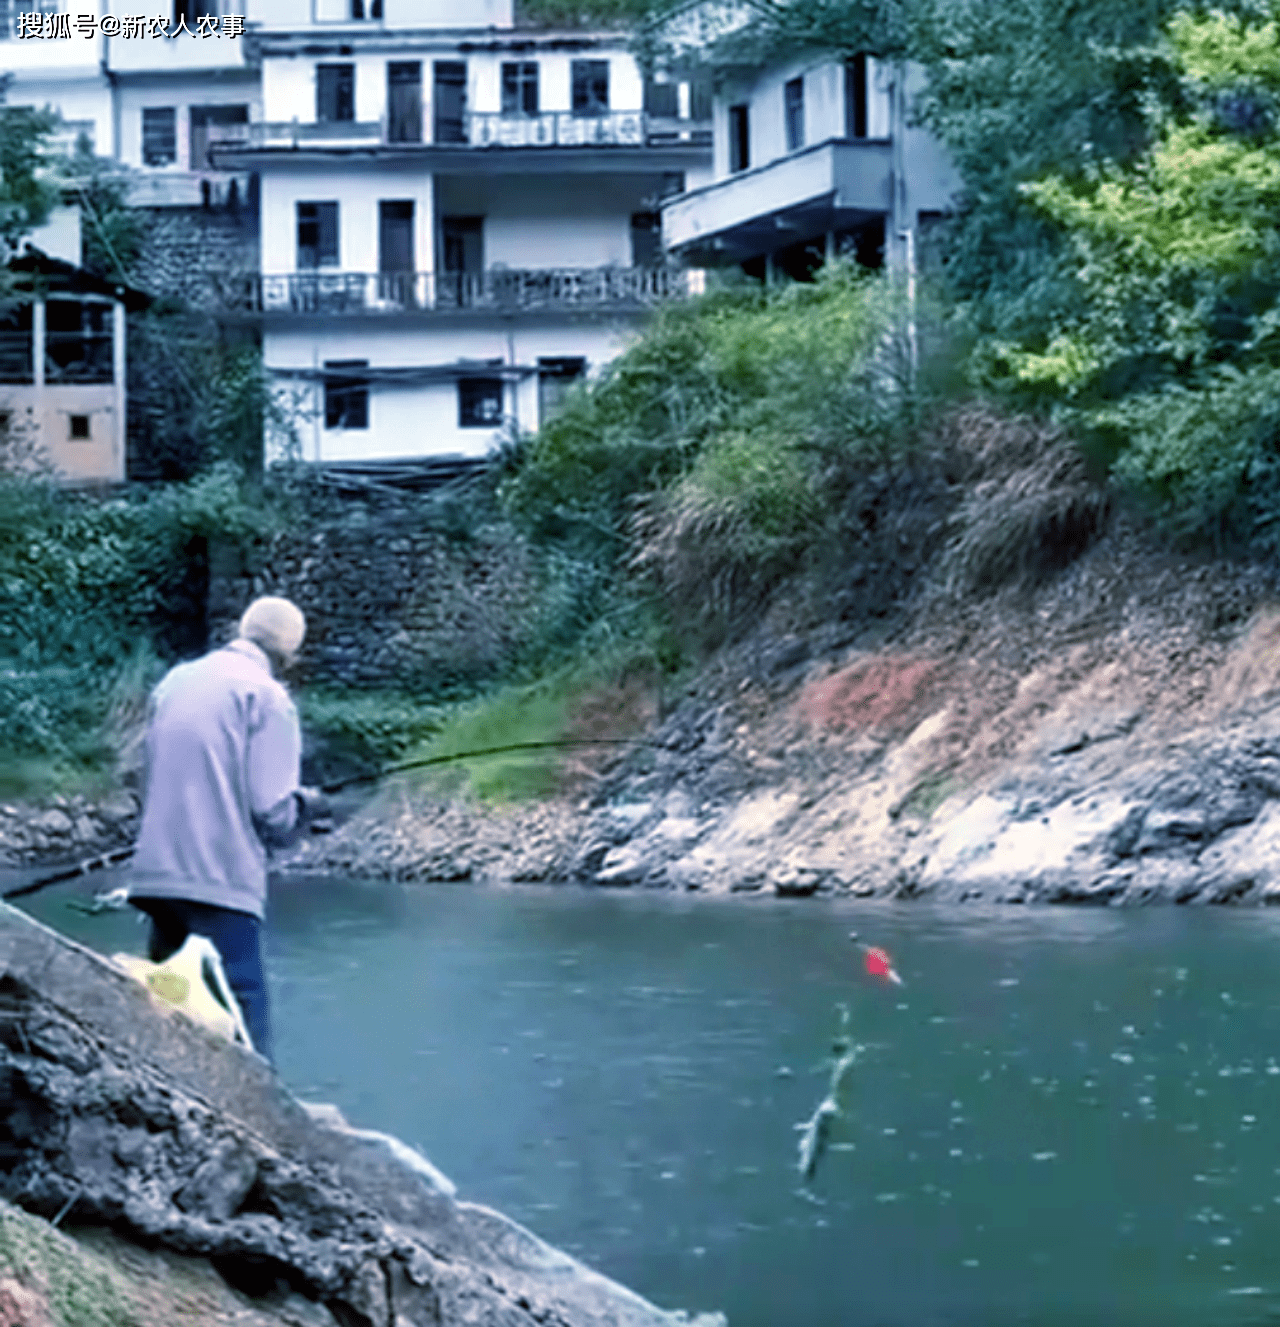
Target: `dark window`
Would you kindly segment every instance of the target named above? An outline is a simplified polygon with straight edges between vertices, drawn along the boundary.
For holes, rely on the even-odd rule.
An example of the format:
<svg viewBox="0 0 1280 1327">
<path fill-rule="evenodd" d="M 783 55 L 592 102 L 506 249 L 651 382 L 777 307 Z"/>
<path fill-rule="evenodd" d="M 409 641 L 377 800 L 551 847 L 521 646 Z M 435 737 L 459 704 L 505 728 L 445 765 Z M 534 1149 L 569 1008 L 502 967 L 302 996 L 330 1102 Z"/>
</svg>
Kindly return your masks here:
<svg viewBox="0 0 1280 1327">
<path fill-rule="evenodd" d="M 585 376 L 586 362 L 583 357 L 540 357 L 538 361 L 539 426 L 544 425 L 559 408 L 573 383 Z"/>
<path fill-rule="evenodd" d="M 787 150 L 791 152 L 803 147 L 805 141 L 804 124 L 804 89 L 803 78 L 795 78 L 787 82 L 784 87 L 785 127 Z"/>
<path fill-rule="evenodd" d="M 174 0 L 173 11 L 173 23 L 176 27 L 180 20 L 185 20 L 188 30 L 195 32 L 198 19 L 218 16 L 219 10 L 217 0 Z"/>
<path fill-rule="evenodd" d="M 83 414 L 70 414 L 69 419 L 69 430 L 68 435 L 71 440 L 86 440 L 90 438 L 90 416 Z"/>
<path fill-rule="evenodd" d="M 476 274 L 482 272 L 484 267 L 483 228 L 483 217 L 446 217 L 441 218 L 443 265 L 444 272 Z"/>
<path fill-rule="evenodd" d="M 659 214 L 650 212 L 632 214 L 630 223 L 631 233 L 632 263 L 633 267 L 651 267 L 659 264 L 662 260 L 661 223 Z"/>
<path fill-rule="evenodd" d="M 28 303 L 17 306 L 6 317 L 0 318 L 0 383 L 33 383 L 33 344 L 32 305 Z"/>
<path fill-rule="evenodd" d="M 415 208 L 413 200 L 385 200 L 379 202 L 379 272 L 403 275 L 414 271 L 414 216 Z"/>
<path fill-rule="evenodd" d="M 539 67 L 536 61 L 503 62 L 501 69 L 502 78 L 501 107 L 502 115 L 537 115 L 539 111 Z"/>
<path fill-rule="evenodd" d="M 142 152 L 144 163 L 149 166 L 157 166 L 174 163 L 176 159 L 176 117 L 174 107 L 143 108 L 142 131 Z"/>
<path fill-rule="evenodd" d="M 661 81 L 651 78 L 646 80 L 644 87 L 644 109 L 647 114 L 661 118 L 677 118 L 679 113 L 679 85 L 673 81 Z"/>
<path fill-rule="evenodd" d="M 503 384 L 500 378 L 466 378 L 458 380 L 459 426 L 463 428 L 484 427 L 496 427 L 501 421 L 503 410 Z"/>
<path fill-rule="evenodd" d="M 335 360 L 323 362 L 326 375 L 324 383 L 325 403 L 325 428 L 330 429 L 368 429 L 368 380 L 356 371 L 368 368 L 368 360 Z"/>
<path fill-rule="evenodd" d="M 747 169 L 750 164 L 749 109 L 745 103 L 729 107 L 729 168 L 731 172 L 739 172 Z"/>
<path fill-rule="evenodd" d="M 695 73 L 691 80 L 690 91 L 690 118 L 694 120 L 711 120 L 714 89 L 710 76 L 703 73 Z"/>
<path fill-rule="evenodd" d="M 0 444 L 7 440 L 10 431 L 11 423 L 11 416 L 9 411 L 0 411 Z"/>
<path fill-rule="evenodd" d="M 422 76 L 421 61 L 391 62 L 387 65 L 388 88 L 388 112 L 387 133 L 389 141 L 395 143 L 417 143 L 422 141 Z"/>
<path fill-rule="evenodd" d="M 106 303 L 51 298 L 46 304 L 45 375 L 48 382 L 78 382 L 111 383 L 114 375 L 113 355 L 112 306 Z"/>
<path fill-rule="evenodd" d="M 865 139 L 868 135 L 867 60 L 866 54 L 858 54 L 845 63 L 845 136 L 854 139 Z"/>
<path fill-rule="evenodd" d="M 358 20 L 368 18 L 380 20 L 383 16 L 383 5 L 382 0 L 351 0 L 350 7 L 350 18 Z"/>
<path fill-rule="evenodd" d="M 334 202 L 297 202 L 296 207 L 297 231 L 297 266 L 299 270 L 338 265 L 339 257 L 338 228 L 338 204 Z"/>
<path fill-rule="evenodd" d="M 466 124 L 466 63 L 459 61 L 436 61 L 433 68 L 434 90 L 434 141 L 438 143 L 463 143 L 468 142 Z"/>
<path fill-rule="evenodd" d="M 573 60 L 571 64 L 572 98 L 572 111 L 575 116 L 601 116 L 609 111 L 609 60 Z"/>
<path fill-rule="evenodd" d="M 216 128 L 211 133 L 211 126 L 226 126 L 248 124 L 248 106 L 242 104 L 225 106 L 191 106 L 190 111 L 190 169 L 194 171 L 209 169 L 214 166 L 209 157 L 209 146 L 216 133 Z"/>
<path fill-rule="evenodd" d="M 317 122 L 354 122 L 354 94 L 355 72 L 353 63 L 317 65 Z"/>
</svg>

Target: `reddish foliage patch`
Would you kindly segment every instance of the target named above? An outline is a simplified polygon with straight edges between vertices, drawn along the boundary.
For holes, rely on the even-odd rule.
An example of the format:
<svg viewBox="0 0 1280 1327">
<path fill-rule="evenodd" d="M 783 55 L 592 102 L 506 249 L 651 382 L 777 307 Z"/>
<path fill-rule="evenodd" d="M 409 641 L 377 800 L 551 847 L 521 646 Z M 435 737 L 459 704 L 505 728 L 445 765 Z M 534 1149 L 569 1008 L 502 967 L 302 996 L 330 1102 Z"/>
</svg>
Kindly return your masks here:
<svg viewBox="0 0 1280 1327">
<path fill-rule="evenodd" d="M 901 730 L 913 724 L 928 701 L 937 666 L 934 662 L 906 656 L 881 656 L 859 660 L 828 677 L 809 684 L 800 694 L 797 703 L 798 717 L 820 730 L 875 730 L 886 733 Z"/>
</svg>

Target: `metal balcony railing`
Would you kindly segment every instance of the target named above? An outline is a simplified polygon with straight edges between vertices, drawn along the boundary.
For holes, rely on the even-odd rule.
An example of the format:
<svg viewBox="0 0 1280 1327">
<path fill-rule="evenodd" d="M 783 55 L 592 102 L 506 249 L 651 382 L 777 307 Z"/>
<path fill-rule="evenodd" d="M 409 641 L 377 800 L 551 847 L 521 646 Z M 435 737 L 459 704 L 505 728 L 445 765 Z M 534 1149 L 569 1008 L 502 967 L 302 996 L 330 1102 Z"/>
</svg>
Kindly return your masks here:
<svg viewBox="0 0 1280 1327">
<path fill-rule="evenodd" d="M 464 138 L 443 144 L 451 148 L 548 148 L 617 146 L 622 147 L 689 145 L 703 147 L 711 145 L 711 128 L 707 122 L 655 117 L 638 112 L 611 112 L 600 116 L 576 116 L 567 112 L 512 116 L 493 113 L 468 113 L 462 121 Z M 377 121 L 340 121 L 306 122 L 296 120 L 285 122 L 260 121 L 242 125 L 209 126 L 209 139 L 211 151 L 302 149 L 309 147 L 431 146 L 429 123 L 424 126 L 421 140 L 405 139 L 403 125 Z"/>
<path fill-rule="evenodd" d="M 566 311 L 597 311 L 638 309 L 686 297 L 690 292 L 690 273 L 677 268 L 605 267 L 580 269 L 499 269 L 476 274 L 416 272 L 391 273 L 305 272 L 255 277 L 243 294 L 247 308 L 255 312 L 336 315 L 384 315 L 414 312 L 445 314 L 474 311 L 502 314 Z"/>
</svg>

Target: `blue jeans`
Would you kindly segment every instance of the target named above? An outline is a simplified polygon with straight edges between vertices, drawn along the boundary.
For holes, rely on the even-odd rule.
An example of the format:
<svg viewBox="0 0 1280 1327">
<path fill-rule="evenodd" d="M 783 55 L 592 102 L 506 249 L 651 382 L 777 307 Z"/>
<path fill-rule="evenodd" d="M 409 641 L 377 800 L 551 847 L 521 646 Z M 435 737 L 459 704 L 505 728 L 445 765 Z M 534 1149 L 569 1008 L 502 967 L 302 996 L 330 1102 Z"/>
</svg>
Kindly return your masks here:
<svg viewBox="0 0 1280 1327">
<path fill-rule="evenodd" d="M 267 990 L 261 952 L 260 921 L 250 914 L 191 901 L 143 897 L 129 900 L 152 919 L 148 958 L 153 962 L 162 963 L 179 949 L 191 933 L 207 937 L 219 953 L 228 983 L 239 1004 L 255 1050 L 274 1064 Z"/>
</svg>

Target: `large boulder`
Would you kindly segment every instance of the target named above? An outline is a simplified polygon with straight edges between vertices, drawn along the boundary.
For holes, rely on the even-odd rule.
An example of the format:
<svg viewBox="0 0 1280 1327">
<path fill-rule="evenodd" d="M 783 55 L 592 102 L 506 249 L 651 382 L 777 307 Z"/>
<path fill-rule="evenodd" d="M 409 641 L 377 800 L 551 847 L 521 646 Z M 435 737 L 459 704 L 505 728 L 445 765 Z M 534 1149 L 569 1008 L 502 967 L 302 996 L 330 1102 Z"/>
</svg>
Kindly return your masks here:
<svg viewBox="0 0 1280 1327">
<path fill-rule="evenodd" d="M 324 1307 L 338 1324 L 419 1327 L 431 1323 L 500 1327 L 664 1327 L 682 1321 L 557 1250 L 498 1213 L 457 1199 L 452 1186 L 426 1159 L 392 1137 L 350 1128 L 336 1112 L 303 1107 L 262 1059 L 157 1002 L 144 988 L 105 960 L 5 905 L 0 907 L 0 1197 L 55 1223 L 103 1224 L 146 1246 L 208 1260 L 233 1287 L 252 1295 L 292 1293 Z"/>
</svg>

